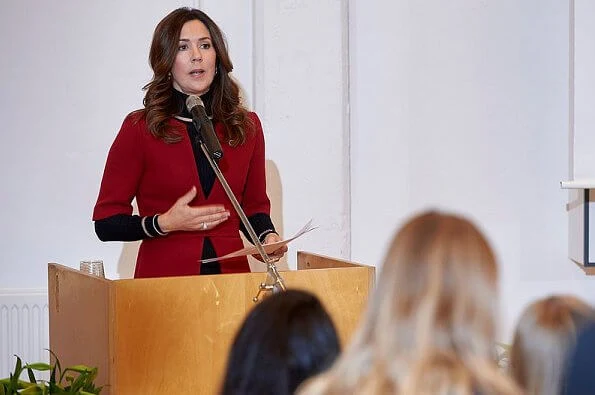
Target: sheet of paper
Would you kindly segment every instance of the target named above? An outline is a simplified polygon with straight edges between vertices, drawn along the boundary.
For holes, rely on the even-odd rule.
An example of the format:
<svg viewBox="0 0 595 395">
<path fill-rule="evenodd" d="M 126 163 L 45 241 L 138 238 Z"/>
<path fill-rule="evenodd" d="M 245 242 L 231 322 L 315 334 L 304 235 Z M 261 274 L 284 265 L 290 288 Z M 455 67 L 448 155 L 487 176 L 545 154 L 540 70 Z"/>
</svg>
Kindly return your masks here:
<svg viewBox="0 0 595 395">
<path fill-rule="evenodd" d="M 307 233 L 317 228 L 318 227 L 312 227 L 312 220 L 309 220 L 293 237 L 275 243 L 267 244 L 263 244 L 263 247 L 266 253 L 269 254 L 275 251 L 279 248 L 285 245 Z M 250 246 L 225 255 L 224 256 L 202 260 L 199 262 L 206 263 L 223 260 L 235 257 L 251 255 L 258 255 L 258 249 L 254 246 Z"/>
</svg>

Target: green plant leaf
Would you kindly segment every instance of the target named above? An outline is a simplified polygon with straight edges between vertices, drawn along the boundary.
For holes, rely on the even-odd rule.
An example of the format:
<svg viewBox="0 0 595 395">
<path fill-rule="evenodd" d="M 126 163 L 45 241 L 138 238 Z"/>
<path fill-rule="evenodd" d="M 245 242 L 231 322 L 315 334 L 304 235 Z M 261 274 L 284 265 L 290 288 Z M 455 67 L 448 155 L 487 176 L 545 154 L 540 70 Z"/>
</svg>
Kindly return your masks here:
<svg viewBox="0 0 595 395">
<path fill-rule="evenodd" d="M 38 385 L 36 383 L 32 383 L 21 380 L 18 380 L 18 389 L 25 389 L 33 386 L 33 387 Z"/>
<path fill-rule="evenodd" d="M 55 370 L 57 370 L 58 377 L 60 378 L 59 380 L 61 383 L 62 377 L 62 370 L 61 365 L 59 359 L 55 353 L 49 349 L 46 350 L 53 356 L 55 360 L 53 373 L 54 381 L 55 383 Z"/>
<path fill-rule="evenodd" d="M 50 384 L 55 384 L 56 380 L 56 365 L 54 365 L 51 371 L 50 378 Z"/>
<path fill-rule="evenodd" d="M 19 394 L 42 394 L 43 392 L 42 388 L 41 388 L 36 385 L 28 387 L 27 388 L 20 391 L 19 390 Z"/>
<path fill-rule="evenodd" d="M 64 370 L 64 372 L 69 371 L 73 371 L 79 373 L 83 373 L 90 372 L 94 369 L 98 369 L 96 368 L 92 368 L 85 365 L 76 365 L 68 367 Z"/>
<path fill-rule="evenodd" d="M 96 368 L 92 368 L 90 372 L 88 374 L 88 378 L 90 383 L 92 383 L 94 382 L 96 378 L 98 373 L 98 369 Z"/>
<path fill-rule="evenodd" d="M 55 361 L 53 365 L 41 362 L 28 364 L 24 365 L 20 357 L 16 355 L 16 362 L 14 372 L 10 373 L 10 377 L 6 378 L 0 379 L 0 395 L 34 394 L 51 395 L 96 395 L 100 393 L 103 387 L 95 387 L 94 381 L 97 376 L 98 369 L 81 364 L 68 367 L 63 370 L 57 357 L 51 350 L 48 350 L 52 355 Z M 35 379 L 35 371 L 51 371 L 49 381 Z M 29 382 L 19 379 L 25 368 L 27 371 Z M 64 388 L 62 382 L 63 380 L 69 384 Z M 58 376 L 60 380 L 56 380 Z"/>
<path fill-rule="evenodd" d="M 31 368 L 27 368 L 27 372 L 28 374 L 29 380 L 31 383 L 35 383 L 37 382 L 34 374 L 32 369 Z"/>
<path fill-rule="evenodd" d="M 52 368 L 50 364 L 40 362 L 38 363 L 30 363 L 26 365 L 25 364 L 25 368 L 28 368 L 39 371 L 48 371 Z"/>
<path fill-rule="evenodd" d="M 77 391 L 83 389 L 83 388 L 85 384 L 86 378 L 84 374 L 81 374 L 77 379 L 72 382 L 71 387 L 71 393 L 75 394 L 76 392 Z"/>
<path fill-rule="evenodd" d="M 9 390 L 14 390 L 18 389 L 18 383 L 20 375 L 22 371 L 22 363 L 21 358 L 15 355 L 17 359 L 17 360 L 14 371 L 10 376 L 10 385 Z"/>
<path fill-rule="evenodd" d="M 23 371 L 22 370 L 22 362 L 20 358 L 16 355 L 14 355 L 17 359 L 16 365 L 15 368 L 15 373 Z"/>
<path fill-rule="evenodd" d="M 52 394 L 67 394 L 67 392 L 65 390 L 55 383 L 51 383 L 50 381 L 49 386 L 49 393 Z"/>
</svg>

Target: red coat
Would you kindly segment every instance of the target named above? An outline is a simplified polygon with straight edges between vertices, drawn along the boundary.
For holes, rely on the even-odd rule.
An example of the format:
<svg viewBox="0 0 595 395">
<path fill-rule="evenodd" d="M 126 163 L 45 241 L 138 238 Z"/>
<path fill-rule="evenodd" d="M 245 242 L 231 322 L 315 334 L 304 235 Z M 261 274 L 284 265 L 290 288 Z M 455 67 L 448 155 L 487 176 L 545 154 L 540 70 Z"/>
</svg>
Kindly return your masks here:
<svg viewBox="0 0 595 395">
<path fill-rule="evenodd" d="M 190 275 L 199 275 L 204 237 L 208 236 L 212 242 L 218 257 L 243 247 L 239 234 L 240 220 L 220 183 L 217 179 L 207 199 L 203 194 L 192 148 L 184 123 L 172 118 L 170 124 L 183 137 L 179 143 L 168 144 L 152 136 L 148 131 L 142 112 L 135 112 L 127 116 L 109 152 L 92 220 L 98 220 L 117 214 L 132 214 L 132 200 L 136 198 L 140 217 L 149 216 L 166 212 L 177 199 L 196 186 L 197 196 L 189 205 L 223 204 L 230 213 L 230 218 L 211 230 L 190 232 L 172 232 L 164 237 L 149 238 L 142 241 L 136 263 L 135 278 Z M 221 143 L 224 154 L 218 165 L 248 217 L 257 213 L 270 213 L 270 202 L 266 193 L 264 137 L 260 121 L 255 113 L 248 114 L 254 122 L 255 130 L 247 133 L 246 142 L 234 148 L 223 141 L 223 124 L 215 123 L 215 130 Z M 222 273 L 249 272 L 248 259 L 240 258 L 221 261 Z"/>
</svg>

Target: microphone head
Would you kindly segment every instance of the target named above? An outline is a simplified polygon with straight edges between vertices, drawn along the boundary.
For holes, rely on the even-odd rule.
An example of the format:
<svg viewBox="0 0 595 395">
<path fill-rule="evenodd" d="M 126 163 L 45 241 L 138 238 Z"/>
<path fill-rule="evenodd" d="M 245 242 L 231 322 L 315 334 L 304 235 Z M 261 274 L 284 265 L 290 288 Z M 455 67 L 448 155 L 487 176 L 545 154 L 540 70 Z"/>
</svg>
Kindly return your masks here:
<svg viewBox="0 0 595 395">
<path fill-rule="evenodd" d="M 186 107 L 190 112 L 195 106 L 200 106 L 204 108 L 204 104 L 200 96 L 196 95 L 189 95 L 187 99 L 186 100 Z"/>
</svg>

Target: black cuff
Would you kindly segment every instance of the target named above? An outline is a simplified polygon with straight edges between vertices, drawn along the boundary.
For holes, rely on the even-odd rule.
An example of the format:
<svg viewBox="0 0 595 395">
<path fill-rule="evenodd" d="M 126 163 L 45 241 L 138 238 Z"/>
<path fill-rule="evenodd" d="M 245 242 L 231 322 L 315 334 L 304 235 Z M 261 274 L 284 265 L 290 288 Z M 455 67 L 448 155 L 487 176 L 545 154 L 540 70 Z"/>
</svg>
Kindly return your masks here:
<svg viewBox="0 0 595 395">
<path fill-rule="evenodd" d="M 143 217 L 137 215 L 117 214 L 106 218 L 98 220 L 94 222 L 95 232 L 101 241 L 135 241 L 155 237 L 168 235 L 162 231 L 159 227 L 157 219 L 158 215 Z"/>
<path fill-rule="evenodd" d="M 271 219 L 269 215 L 264 213 L 257 213 L 247 218 L 248 219 L 256 234 L 260 241 L 263 242 L 267 235 L 271 233 L 277 233 Z M 245 236 L 247 240 L 252 241 L 247 230 L 242 222 L 240 225 L 240 229 Z"/>
<path fill-rule="evenodd" d="M 141 224 L 143 219 L 137 215 L 118 214 L 102 219 L 94 221 L 95 232 L 101 241 L 135 241 L 144 239 L 148 237 L 146 233 L 144 232 Z"/>
</svg>

